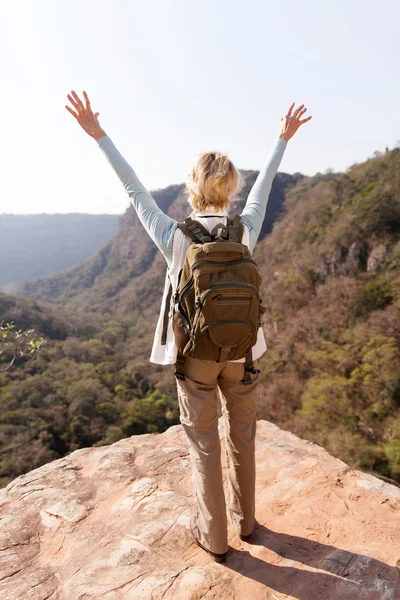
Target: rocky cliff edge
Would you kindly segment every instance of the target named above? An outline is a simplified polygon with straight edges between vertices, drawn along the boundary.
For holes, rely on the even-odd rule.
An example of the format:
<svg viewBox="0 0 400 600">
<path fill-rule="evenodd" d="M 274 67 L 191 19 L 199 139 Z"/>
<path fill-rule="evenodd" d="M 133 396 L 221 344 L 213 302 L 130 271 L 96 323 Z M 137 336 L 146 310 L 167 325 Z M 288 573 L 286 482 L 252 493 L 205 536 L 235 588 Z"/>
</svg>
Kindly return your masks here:
<svg viewBox="0 0 400 600">
<path fill-rule="evenodd" d="M 212 600 L 283 600 L 400 600 L 400 488 L 368 474 L 353 470 L 320 447 L 264 421 L 257 421 L 257 479 L 256 530 L 250 543 L 242 542 L 229 522 L 229 551 L 226 563 L 218 564 L 193 541 L 189 529 L 189 519 L 195 508 L 188 449 L 181 425 L 173 426 L 164 433 L 133 436 L 108 446 L 81 449 L 19 477 L 0 491 L 0 599 L 5 600 Z M 222 442 L 225 432 L 220 418 L 219 429 Z M 225 454 L 222 450 L 222 466 L 225 480 Z"/>
</svg>

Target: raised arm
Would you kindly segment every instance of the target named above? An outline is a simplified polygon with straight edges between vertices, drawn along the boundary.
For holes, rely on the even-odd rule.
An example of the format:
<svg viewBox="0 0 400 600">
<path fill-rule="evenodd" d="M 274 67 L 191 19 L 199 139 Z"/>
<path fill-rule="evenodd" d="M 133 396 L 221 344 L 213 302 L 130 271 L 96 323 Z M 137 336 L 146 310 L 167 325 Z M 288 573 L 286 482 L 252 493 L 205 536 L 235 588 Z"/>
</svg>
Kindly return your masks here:
<svg viewBox="0 0 400 600">
<path fill-rule="evenodd" d="M 87 134 L 94 138 L 119 178 L 128 194 L 141 222 L 154 242 L 164 255 L 169 266 L 172 262 L 172 247 L 174 233 L 178 222 L 171 218 L 160 209 L 151 195 L 140 181 L 132 168 L 119 152 L 112 141 L 101 127 L 98 121 L 98 113 L 93 114 L 88 96 L 84 91 L 85 106 L 73 90 L 67 97 L 73 105 L 77 112 L 76 114 L 70 107 L 66 105 L 67 110 L 73 115 Z"/>
<path fill-rule="evenodd" d="M 280 128 L 278 137 L 273 146 L 250 192 L 245 206 L 241 214 L 242 220 L 247 226 L 249 230 L 250 242 L 250 250 L 252 253 L 260 234 L 266 211 L 269 196 L 273 180 L 276 174 L 280 164 L 288 142 L 302 124 L 310 120 L 311 116 L 302 120 L 299 119 L 305 112 L 304 104 L 300 105 L 292 115 L 294 103 L 292 103 L 286 115 L 280 119 Z"/>
</svg>

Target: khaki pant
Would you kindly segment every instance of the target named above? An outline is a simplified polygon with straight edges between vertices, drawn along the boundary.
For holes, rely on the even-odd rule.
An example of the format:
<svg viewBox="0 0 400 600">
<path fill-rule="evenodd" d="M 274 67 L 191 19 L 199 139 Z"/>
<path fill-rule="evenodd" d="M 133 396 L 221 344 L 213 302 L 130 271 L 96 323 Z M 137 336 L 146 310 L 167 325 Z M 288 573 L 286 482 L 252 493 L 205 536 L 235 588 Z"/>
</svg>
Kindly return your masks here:
<svg viewBox="0 0 400 600">
<path fill-rule="evenodd" d="M 180 421 L 188 439 L 192 468 L 192 482 L 197 501 L 199 536 L 200 542 L 212 552 L 225 553 L 228 549 L 226 508 L 222 477 L 220 440 L 218 430 L 217 391 L 220 390 L 221 406 L 225 429 L 225 442 L 227 473 L 227 503 L 231 521 L 239 534 L 246 535 L 253 531 L 255 512 L 255 447 L 257 391 L 259 374 L 251 375 L 253 381 L 247 385 L 240 382 L 244 374 L 244 363 L 223 362 L 219 363 L 187 357 L 185 367 L 185 380 L 177 380 L 178 398 L 180 410 Z M 258 361 L 254 360 L 254 366 L 258 367 Z"/>
</svg>

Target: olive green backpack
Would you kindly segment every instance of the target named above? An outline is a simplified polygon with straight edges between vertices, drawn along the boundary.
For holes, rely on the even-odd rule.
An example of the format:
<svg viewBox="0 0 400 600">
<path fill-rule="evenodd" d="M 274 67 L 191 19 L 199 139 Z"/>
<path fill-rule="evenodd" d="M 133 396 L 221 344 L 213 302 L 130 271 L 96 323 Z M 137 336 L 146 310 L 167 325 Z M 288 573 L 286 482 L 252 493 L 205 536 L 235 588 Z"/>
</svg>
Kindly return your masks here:
<svg viewBox="0 0 400 600">
<path fill-rule="evenodd" d="M 184 379 L 185 356 L 219 362 L 235 360 L 245 357 L 245 371 L 243 383 L 251 383 L 250 373 L 256 374 L 260 371 L 254 367 L 252 360 L 252 346 L 256 343 L 262 315 L 266 309 L 262 305 L 260 295 L 261 277 L 256 263 L 253 259 L 247 246 L 242 244 L 243 226 L 240 220 L 240 215 L 236 215 L 233 219 L 228 219 L 227 226 L 222 223 L 217 224 L 210 234 L 201 223 L 189 217 L 177 225 L 192 242 L 186 253 L 183 266 L 179 274 L 177 288 L 173 298 L 172 313 L 172 324 L 178 352 L 174 375 L 179 379 Z M 165 345 L 168 322 L 168 308 L 171 301 L 172 287 L 167 296 L 162 341 Z"/>
</svg>

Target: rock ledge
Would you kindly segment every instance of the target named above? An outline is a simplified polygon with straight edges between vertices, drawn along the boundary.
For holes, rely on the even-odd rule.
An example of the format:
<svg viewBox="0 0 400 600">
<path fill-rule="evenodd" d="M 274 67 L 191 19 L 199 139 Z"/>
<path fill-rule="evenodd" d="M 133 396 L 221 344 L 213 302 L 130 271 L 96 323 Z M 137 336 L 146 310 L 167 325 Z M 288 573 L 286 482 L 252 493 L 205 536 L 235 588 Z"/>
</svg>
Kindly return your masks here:
<svg viewBox="0 0 400 600">
<path fill-rule="evenodd" d="M 320 447 L 264 421 L 257 421 L 257 527 L 251 544 L 242 541 L 229 523 L 229 551 L 226 563 L 217 564 L 191 539 L 188 520 L 195 509 L 188 450 L 181 424 L 163 433 L 133 436 L 108 446 L 79 450 L 19 477 L 0 491 L 0 596 L 2 600 L 225 600 L 283 600 L 400 600 L 400 489 L 373 476 L 353 470 Z M 219 432 L 222 441 L 224 434 L 221 418 Z M 225 454 L 221 452 L 225 479 Z"/>
</svg>

